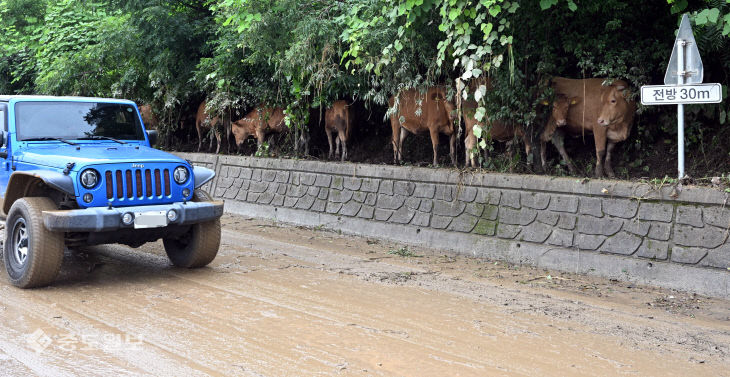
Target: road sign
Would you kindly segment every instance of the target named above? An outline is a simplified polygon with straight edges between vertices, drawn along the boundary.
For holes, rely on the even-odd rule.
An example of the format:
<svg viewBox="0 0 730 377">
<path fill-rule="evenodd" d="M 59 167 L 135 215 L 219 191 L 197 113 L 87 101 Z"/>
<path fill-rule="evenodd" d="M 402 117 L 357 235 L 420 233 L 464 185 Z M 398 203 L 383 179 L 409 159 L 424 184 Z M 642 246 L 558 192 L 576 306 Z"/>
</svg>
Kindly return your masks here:
<svg viewBox="0 0 730 377">
<path fill-rule="evenodd" d="M 684 84 L 693 84 L 702 83 L 703 79 L 703 65 L 695 39 L 692 30 L 688 15 L 684 14 L 682 19 L 667 68 L 665 75 L 664 82 L 667 86 L 679 83 Z"/>
<path fill-rule="evenodd" d="M 642 86 L 641 91 L 641 102 L 645 105 L 677 104 L 678 133 L 678 167 L 679 179 L 685 178 L 684 122 L 684 104 L 697 103 L 718 103 L 722 101 L 722 86 L 718 84 L 701 84 L 703 80 L 703 66 L 689 20 L 688 14 L 684 14 L 682 18 L 665 76 L 665 86 Z"/>
<path fill-rule="evenodd" d="M 641 87 L 641 103 L 644 105 L 655 105 L 688 104 L 717 103 L 722 102 L 722 85 L 717 83 L 711 84 L 676 85 L 649 85 Z"/>
</svg>

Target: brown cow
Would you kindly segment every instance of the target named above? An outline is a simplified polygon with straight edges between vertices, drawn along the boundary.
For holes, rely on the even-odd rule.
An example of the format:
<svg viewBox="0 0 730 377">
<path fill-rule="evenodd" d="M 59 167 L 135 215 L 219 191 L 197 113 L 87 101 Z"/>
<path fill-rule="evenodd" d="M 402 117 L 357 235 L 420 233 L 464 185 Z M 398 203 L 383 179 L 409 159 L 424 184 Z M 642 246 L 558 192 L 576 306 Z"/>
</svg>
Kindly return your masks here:
<svg viewBox="0 0 730 377">
<path fill-rule="evenodd" d="M 609 177 L 613 177 L 614 173 L 611 166 L 611 155 L 616 143 L 626 140 L 631 129 L 636 108 L 635 100 L 629 99 L 628 91 L 628 84 L 622 80 L 617 80 L 607 86 L 602 85 L 605 80 L 601 78 L 583 79 L 571 79 L 556 77 L 552 79 L 552 86 L 556 94 L 571 98 L 577 98 L 577 104 L 570 107 L 564 128 L 567 133 L 574 135 L 581 135 L 586 131 L 593 132 L 597 159 L 595 173 L 596 177 L 603 177 L 604 171 Z"/>
<path fill-rule="evenodd" d="M 204 132 L 211 128 L 212 128 L 217 142 L 217 148 L 215 153 L 218 154 L 220 150 L 221 142 L 221 135 L 219 131 L 216 127 L 220 120 L 219 117 L 210 118 L 210 115 L 206 111 L 206 101 L 203 101 L 200 105 L 197 112 L 195 124 L 199 140 L 198 145 L 198 152 L 200 151 L 203 138 Z M 209 149 L 212 149 L 213 141 L 211 137 Z"/>
<path fill-rule="evenodd" d="M 285 116 L 282 108 L 257 107 L 241 119 L 232 123 L 232 132 L 238 147 L 242 146 L 245 141 L 249 136 L 253 136 L 257 141 L 258 147 L 261 148 L 266 134 L 272 132 L 281 133 L 288 129 L 284 121 Z"/>
<path fill-rule="evenodd" d="M 561 128 L 566 125 L 568 112 L 571 105 L 577 104 L 578 98 L 569 98 L 562 95 L 558 95 L 553 102 L 552 111 L 547 123 L 540 137 L 541 147 L 541 164 L 544 172 L 547 172 L 546 153 L 546 145 L 548 141 L 552 140 L 553 145 L 555 145 L 563 159 L 566 163 L 571 173 L 576 175 L 576 170 L 564 147 L 564 133 Z M 544 104 L 548 104 L 546 101 Z"/>
<path fill-rule="evenodd" d="M 402 159 L 402 144 L 408 132 L 416 134 L 429 131 L 433 149 L 433 166 L 438 165 L 437 150 L 439 139 L 439 132 L 449 136 L 450 154 L 452 164 L 456 165 L 455 149 L 456 145 L 456 134 L 454 124 L 455 117 L 453 104 L 446 100 L 446 94 L 445 89 L 438 87 L 431 87 L 425 94 L 413 89 L 404 91 L 400 93 L 396 111 L 390 116 L 392 131 L 392 141 L 395 163 L 400 163 Z M 388 102 L 391 109 L 395 107 L 396 97 L 391 97 Z"/>
<path fill-rule="evenodd" d="M 333 142 L 332 133 L 337 131 L 336 148 L 335 154 L 340 155 L 340 145 L 342 145 L 341 161 L 345 161 L 347 157 L 347 142 L 349 139 L 352 129 L 352 121 L 348 104 L 345 100 L 340 100 L 333 103 L 331 107 L 325 111 L 325 131 L 328 139 L 329 147 L 328 159 L 332 159 L 333 155 Z"/>
<path fill-rule="evenodd" d="M 138 107 L 145 127 L 148 130 L 156 130 L 159 122 L 157 117 L 153 111 L 151 105 L 142 105 Z"/>
<path fill-rule="evenodd" d="M 529 136 L 519 124 L 507 123 L 499 120 L 495 120 L 487 127 L 481 126 L 490 133 L 491 139 L 510 144 L 509 147 L 511 153 L 512 143 L 515 137 L 521 138 L 525 145 L 525 150 L 528 161 L 528 165 L 532 165 L 532 160 L 530 157 L 532 147 Z M 474 150 L 477 146 L 477 138 L 474 132 L 474 126 L 481 123 L 476 120 L 474 116 L 477 105 L 475 101 L 467 101 L 463 103 L 463 116 L 466 134 L 465 139 L 466 167 L 477 167 L 476 156 Z"/>
</svg>

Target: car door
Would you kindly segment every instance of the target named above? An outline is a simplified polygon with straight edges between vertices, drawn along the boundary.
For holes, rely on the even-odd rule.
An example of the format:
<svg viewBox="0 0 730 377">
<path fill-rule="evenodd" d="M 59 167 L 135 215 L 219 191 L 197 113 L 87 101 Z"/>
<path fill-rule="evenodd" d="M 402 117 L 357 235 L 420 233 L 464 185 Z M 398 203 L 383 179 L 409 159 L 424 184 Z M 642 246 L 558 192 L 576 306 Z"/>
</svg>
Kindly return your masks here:
<svg viewBox="0 0 730 377">
<path fill-rule="evenodd" d="M 8 156 L 8 126 L 7 103 L 0 103 L 0 130 L 2 130 L 2 146 L 0 146 L 0 198 L 4 198 L 8 182 L 11 172 L 10 156 Z"/>
</svg>

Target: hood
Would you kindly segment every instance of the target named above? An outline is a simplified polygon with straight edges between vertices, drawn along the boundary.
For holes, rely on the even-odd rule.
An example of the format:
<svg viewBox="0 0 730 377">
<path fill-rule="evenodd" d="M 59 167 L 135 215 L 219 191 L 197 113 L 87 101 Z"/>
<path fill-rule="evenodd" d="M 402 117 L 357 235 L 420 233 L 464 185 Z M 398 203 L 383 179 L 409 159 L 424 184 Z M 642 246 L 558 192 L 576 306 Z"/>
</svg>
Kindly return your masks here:
<svg viewBox="0 0 730 377">
<path fill-rule="evenodd" d="M 134 163 L 169 162 L 186 163 L 183 159 L 169 153 L 136 144 L 96 143 L 91 145 L 87 144 L 76 145 L 60 144 L 34 144 L 32 148 L 24 148 L 16 155 L 19 161 L 30 164 L 46 166 L 62 169 L 69 163 L 75 163 L 75 170 L 88 165 L 110 164 L 127 162 Z"/>
</svg>

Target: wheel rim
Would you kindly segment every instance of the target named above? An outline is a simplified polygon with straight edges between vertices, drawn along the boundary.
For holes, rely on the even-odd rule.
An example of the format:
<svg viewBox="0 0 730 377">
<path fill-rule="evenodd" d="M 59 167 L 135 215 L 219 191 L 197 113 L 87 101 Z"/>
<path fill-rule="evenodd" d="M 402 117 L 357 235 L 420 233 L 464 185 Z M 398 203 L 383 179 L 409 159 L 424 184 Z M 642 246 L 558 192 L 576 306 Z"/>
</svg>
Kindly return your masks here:
<svg viewBox="0 0 730 377">
<path fill-rule="evenodd" d="M 28 247 L 29 242 L 27 229 L 25 219 L 19 218 L 15 223 L 12 236 L 12 248 L 11 253 L 15 263 L 21 267 L 26 263 L 28 256 Z"/>
</svg>

